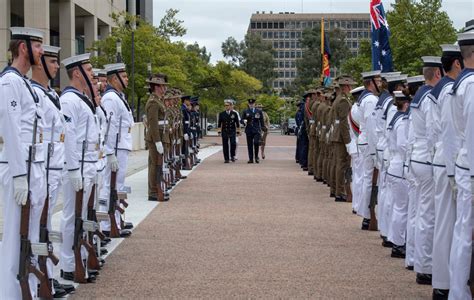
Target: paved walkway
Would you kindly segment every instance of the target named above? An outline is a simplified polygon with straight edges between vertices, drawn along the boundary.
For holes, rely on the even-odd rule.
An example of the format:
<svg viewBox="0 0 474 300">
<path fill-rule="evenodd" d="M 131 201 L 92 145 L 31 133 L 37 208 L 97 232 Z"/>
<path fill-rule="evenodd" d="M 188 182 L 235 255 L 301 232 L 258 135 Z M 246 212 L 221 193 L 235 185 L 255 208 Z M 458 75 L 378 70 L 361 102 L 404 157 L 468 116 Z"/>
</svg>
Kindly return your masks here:
<svg viewBox="0 0 474 300">
<path fill-rule="evenodd" d="M 124 240 L 109 257 L 97 283 L 80 286 L 72 299 L 144 299 L 173 298 L 177 299 L 200 298 L 269 298 L 380 299 L 384 298 L 409 299 L 429 299 L 431 294 L 430 287 L 416 285 L 414 273 L 404 269 L 402 260 L 390 258 L 390 249 L 382 248 L 377 232 L 360 231 L 360 219 L 351 213 L 350 203 L 336 203 L 328 197 L 328 188 L 312 180 L 294 162 L 294 137 L 270 136 L 267 159 L 260 164 L 247 165 L 246 148 L 239 147 L 239 160 L 233 164 L 224 164 L 221 151 L 210 156 L 184 181 L 177 186 L 172 193 L 170 202 L 158 205 L 135 230 L 132 237 Z M 146 170 L 133 176 L 145 176 L 132 180 L 136 184 L 146 184 Z"/>
</svg>

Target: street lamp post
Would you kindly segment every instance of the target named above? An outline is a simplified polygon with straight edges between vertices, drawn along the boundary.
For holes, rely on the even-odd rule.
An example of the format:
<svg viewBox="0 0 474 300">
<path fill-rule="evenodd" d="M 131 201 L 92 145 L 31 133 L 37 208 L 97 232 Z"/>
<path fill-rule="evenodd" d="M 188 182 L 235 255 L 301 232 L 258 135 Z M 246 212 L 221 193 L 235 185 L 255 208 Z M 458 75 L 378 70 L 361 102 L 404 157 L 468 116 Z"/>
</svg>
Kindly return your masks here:
<svg viewBox="0 0 474 300">
<path fill-rule="evenodd" d="M 131 73 L 132 85 L 132 101 L 131 106 L 132 112 L 134 111 L 135 95 L 135 79 L 134 81 L 135 73 L 135 48 L 134 37 L 134 33 L 136 29 L 136 24 L 135 19 L 134 19 L 131 26 L 132 32 L 131 31 L 132 47 L 131 51 L 132 69 Z M 136 122 L 138 118 L 138 114 L 135 118 L 135 120 Z"/>
<path fill-rule="evenodd" d="M 122 61 L 122 44 L 120 39 L 117 39 L 116 44 L 116 48 L 117 58 L 116 56 L 117 63 L 121 63 Z"/>
</svg>

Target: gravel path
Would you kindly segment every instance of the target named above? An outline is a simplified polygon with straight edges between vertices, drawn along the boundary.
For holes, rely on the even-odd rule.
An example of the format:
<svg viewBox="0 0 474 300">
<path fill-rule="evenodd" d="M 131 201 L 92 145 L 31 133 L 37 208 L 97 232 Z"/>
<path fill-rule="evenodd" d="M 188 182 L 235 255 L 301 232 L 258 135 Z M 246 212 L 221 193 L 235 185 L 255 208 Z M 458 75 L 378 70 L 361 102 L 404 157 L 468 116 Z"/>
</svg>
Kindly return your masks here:
<svg viewBox="0 0 474 300">
<path fill-rule="evenodd" d="M 428 299 L 431 295 L 431 287 L 416 285 L 414 273 L 404 269 L 402 260 L 390 258 L 390 250 L 382 247 L 377 233 L 359 230 L 361 220 L 352 214 L 350 203 L 336 203 L 328 197 L 329 189 L 308 177 L 294 162 L 294 137 L 270 136 L 266 153 L 267 159 L 259 165 L 247 165 L 245 147 L 239 147 L 239 160 L 234 164 L 223 164 L 222 151 L 207 159 L 181 184 L 172 193 L 171 201 L 157 207 L 135 230 L 132 237 L 124 241 L 109 257 L 97 283 L 80 286 L 73 299 L 152 299 L 227 298 L 370 299 Z"/>
</svg>

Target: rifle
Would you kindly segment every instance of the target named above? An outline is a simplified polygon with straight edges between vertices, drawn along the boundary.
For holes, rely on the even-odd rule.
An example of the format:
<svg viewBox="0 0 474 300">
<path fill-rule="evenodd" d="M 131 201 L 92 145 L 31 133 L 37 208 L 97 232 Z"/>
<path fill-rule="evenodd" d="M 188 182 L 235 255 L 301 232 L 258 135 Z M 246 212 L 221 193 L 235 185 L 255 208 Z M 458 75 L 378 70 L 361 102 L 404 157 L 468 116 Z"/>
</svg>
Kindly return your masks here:
<svg viewBox="0 0 474 300">
<path fill-rule="evenodd" d="M 47 287 L 49 281 L 46 274 L 36 268 L 32 263 L 32 259 L 33 255 L 48 255 L 47 245 L 43 243 L 32 244 L 28 237 L 30 217 L 31 201 L 30 183 L 31 177 L 31 165 L 35 155 L 35 149 L 37 129 L 37 118 L 35 118 L 33 125 L 33 138 L 32 145 L 29 146 L 27 170 L 27 178 L 28 188 L 27 201 L 21 208 L 20 233 L 20 244 L 19 267 L 17 278 L 19 281 L 23 300 L 31 300 L 32 296 L 30 291 L 29 280 L 29 275 L 34 274 L 40 281 L 44 287 Z M 52 298 L 51 292 L 43 288 L 48 298 Z"/>
<path fill-rule="evenodd" d="M 59 263 L 59 259 L 55 256 L 53 250 L 53 246 L 49 238 L 48 222 L 49 200 L 50 195 L 49 190 L 49 177 L 50 159 L 54 152 L 54 138 L 55 122 L 55 118 L 53 118 L 51 132 L 51 139 L 48 145 L 47 154 L 46 177 L 46 183 L 47 191 L 45 200 L 40 220 L 40 228 L 39 239 L 40 243 L 46 243 L 48 250 L 48 256 L 38 256 L 38 262 L 40 270 L 44 273 L 46 277 L 48 276 L 47 265 L 47 258 L 50 258 L 53 264 L 56 265 Z M 39 291 L 38 296 L 42 298 L 48 299 L 52 299 L 52 288 L 51 281 L 47 280 L 40 283 Z"/>
<path fill-rule="evenodd" d="M 377 184 L 378 174 L 378 169 L 374 168 L 372 179 L 372 186 L 370 202 L 369 209 L 370 207 L 370 221 L 368 229 L 370 231 L 377 231 L 378 229 L 377 220 L 375 211 L 375 207 L 377 203 L 378 188 Z"/>
<path fill-rule="evenodd" d="M 100 253 L 96 252 L 93 246 L 94 235 L 97 235 L 99 239 L 104 240 L 105 238 L 104 234 L 100 231 L 98 226 L 95 207 L 94 205 L 96 192 L 96 187 L 95 183 L 92 187 L 91 194 L 88 201 L 88 208 L 87 217 L 88 223 L 92 226 L 86 226 L 89 227 L 87 231 L 88 233 L 88 240 L 91 247 L 88 251 L 88 268 L 91 269 L 97 270 L 101 268 L 100 263 L 97 256 L 100 256 Z"/>
<path fill-rule="evenodd" d="M 120 237 L 120 232 L 117 225 L 117 221 L 115 216 L 115 212 L 118 206 L 117 203 L 118 198 L 116 186 L 117 176 L 117 172 L 111 171 L 110 187 L 109 204 L 109 208 L 108 212 L 110 219 L 110 238 L 116 238 Z M 119 129 L 116 135 L 115 148 L 115 154 L 117 157 L 118 150 L 118 146 L 121 136 L 122 117 L 120 117 L 119 122 Z M 112 115 L 109 120 L 110 125 Z"/>
</svg>

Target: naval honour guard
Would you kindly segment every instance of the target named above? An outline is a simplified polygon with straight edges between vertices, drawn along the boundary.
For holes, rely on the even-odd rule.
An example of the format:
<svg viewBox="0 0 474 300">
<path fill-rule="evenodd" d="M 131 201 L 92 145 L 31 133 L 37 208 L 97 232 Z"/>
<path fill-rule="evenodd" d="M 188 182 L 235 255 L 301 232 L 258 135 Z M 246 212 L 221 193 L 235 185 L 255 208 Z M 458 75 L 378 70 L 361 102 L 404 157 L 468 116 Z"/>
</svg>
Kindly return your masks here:
<svg viewBox="0 0 474 300">
<path fill-rule="evenodd" d="M 132 112 L 125 96 L 124 92 L 128 85 L 128 76 L 125 68 L 125 64 L 121 63 L 104 65 L 108 83 L 101 100 L 101 104 L 107 115 L 107 132 L 104 133 L 106 140 L 104 140 L 104 146 L 107 164 L 103 175 L 102 186 L 100 193 L 100 198 L 102 202 L 105 200 L 109 206 L 111 179 L 111 173 L 116 171 L 116 182 L 115 186 L 117 191 L 124 191 L 127 166 L 129 153 L 132 149 L 132 144 L 131 129 L 134 124 Z M 115 210 L 115 218 L 120 237 L 128 237 L 132 233 L 128 229 L 134 227 L 129 223 L 121 229 L 121 216 L 119 211 Z M 101 223 L 101 227 L 105 234 L 110 234 L 110 222 L 106 221 Z M 119 200 L 116 198 L 116 206 L 120 205 Z"/>
<path fill-rule="evenodd" d="M 30 273 L 29 267 L 35 267 L 36 255 L 29 246 L 29 243 L 37 243 L 39 239 L 39 219 L 43 206 L 46 194 L 44 158 L 42 139 L 43 130 L 42 115 L 38 96 L 25 76 L 33 65 L 39 65 L 43 50 L 42 43 L 44 33 L 38 29 L 11 27 L 12 34 L 9 49 L 12 54 L 13 61 L 11 65 L 3 70 L 0 76 L 0 94 L 2 98 L 0 106 L 0 134 L 3 138 L 4 144 L 0 157 L 0 180 L 3 192 L 2 196 L 4 216 L 3 238 L 0 250 L 0 299 L 16 299 L 36 297 L 38 278 L 28 281 Z M 22 219 L 22 211 L 30 218 Z M 48 280 L 44 277 L 38 280 Z"/>
</svg>

